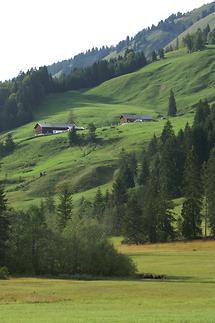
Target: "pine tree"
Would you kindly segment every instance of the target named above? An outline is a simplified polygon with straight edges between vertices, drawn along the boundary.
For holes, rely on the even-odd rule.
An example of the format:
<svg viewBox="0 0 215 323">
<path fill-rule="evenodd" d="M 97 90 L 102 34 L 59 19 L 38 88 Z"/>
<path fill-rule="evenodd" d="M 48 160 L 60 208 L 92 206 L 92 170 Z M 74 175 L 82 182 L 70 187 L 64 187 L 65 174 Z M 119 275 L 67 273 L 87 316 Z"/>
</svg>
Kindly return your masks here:
<svg viewBox="0 0 215 323">
<path fill-rule="evenodd" d="M 5 259 L 7 246 L 7 242 L 9 234 L 9 220 L 6 212 L 7 208 L 7 200 L 2 186 L 0 186 L 0 266 L 4 266 L 5 264 Z"/>
<path fill-rule="evenodd" d="M 153 51 L 151 55 L 152 59 L 152 63 L 153 62 L 157 61 L 157 55 L 156 51 Z"/>
<path fill-rule="evenodd" d="M 143 232 L 143 220 L 142 209 L 137 196 L 136 193 L 132 193 L 129 197 L 126 208 L 126 212 L 124 222 L 124 234 L 127 240 L 131 243 L 140 244 L 138 243 L 143 243 L 144 239 Z"/>
<path fill-rule="evenodd" d="M 203 34 L 201 29 L 198 29 L 198 30 L 194 36 L 194 45 L 195 51 L 200 51 L 204 49 L 205 47 L 205 43 L 203 38 Z"/>
<path fill-rule="evenodd" d="M 166 141 L 170 139 L 175 137 L 175 136 L 174 132 L 173 127 L 170 121 L 168 120 L 165 125 L 161 134 L 161 141 L 164 145 Z"/>
<path fill-rule="evenodd" d="M 142 161 L 141 170 L 138 181 L 139 185 L 146 185 L 148 179 L 150 174 L 149 165 L 148 161 L 146 157 L 147 156 L 144 156 Z"/>
<path fill-rule="evenodd" d="M 64 229 L 69 220 L 71 219 L 72 215 L 72 210 L 73 206 L 72 201 L 72 195 L 70 191 L 69 191 L 67 187 L 65 187 L 59 195 L 59 203 L 57 207 L 58 219 L 59 228 Z"/>
<path fill-rule="evenodd" d="M 146 194 L 144 200 L 145 201 L 144 206 L 144 211 L 143 225 L 145 237 L 147 237 L 147 240 L 153 243 L 161 241 L 166 241 L 174 239 L 174 230 L 173 226 L 174 218 L 173 214 L 171 210 L 172 209 L 172 205 L 167 199 L 161 190 L 158 173 L 159 173 L 159 169 L 154 169 L 152 172 Z"/>
<path fill-rule="evenodd" d="M 103 218 L 105 207 L 104 196 L 103 196 L 100 188 L 98 188 L 96 194 L 93 204 L 93 216 L 94 216 L 99 220 L 101 220 Z"/>
<path fill-rule="evenodd" d="M 184 201 L 181 215 L 183 220 L 182 225 L 182 233 L 184 237 L 190 239 L 194 239 L 198 238 L 201 234 L 201 225 L 202 193 L 202 187 L 200 170 L 196 156 L 193 148 L 188 153 L 185 166 L 184 179 L 184 191 L 185 201 Z"/>
<path fill-rule="evenodd" d="M 69 143 L 70 147 L 74 146 L 78 144 L 78 137 L 77 132 L 74 126 L 68 133 Z"/>
<path fill-rule="evenodd" d="M 158 54 L 159 54 L 160 61 L 161 60 L 165 58 L 165 53 L 163 47 L 162 49 L 160 49 Z"/>
<path fill-rule="evenodd" d="M 177 109 L 176 102 L 173 90 L 171 90 L 170 93 L 169 101 L 168 110 L 168 116 L 176 116 L 177 114 Z"/>
</svg>

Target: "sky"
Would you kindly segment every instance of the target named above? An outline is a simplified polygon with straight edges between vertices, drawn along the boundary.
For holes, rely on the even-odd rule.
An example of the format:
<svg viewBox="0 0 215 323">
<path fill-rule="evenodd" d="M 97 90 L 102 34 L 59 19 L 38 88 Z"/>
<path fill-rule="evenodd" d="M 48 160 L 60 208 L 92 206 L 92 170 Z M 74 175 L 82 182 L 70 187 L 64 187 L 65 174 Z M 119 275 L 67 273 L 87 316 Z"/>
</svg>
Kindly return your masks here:
<svg viewBox="0 0 215 323">
<path fill-rule="evenodd" d="M 162 19 L 167 18 L 170 14 L 179 12 L 186 12 L 211 1 L 193 0 L 147 0 L 110 0 L 106 1 L 102 0 L 0 0 L 0 28 L 1 32 L 0 41 L 0 80 L 9 79 L 17 75 L 21 71 L 25 71 L 32 67 L 37 67 L 51 64 L 55 62 L 70 58 L 79 53 L 87 50 L 93 47 L 100 47 L 103 45 L 115 45 L 128 35 L 133 36 L 139 31 L 146 27 L 156 24 Z"/>
</svg>

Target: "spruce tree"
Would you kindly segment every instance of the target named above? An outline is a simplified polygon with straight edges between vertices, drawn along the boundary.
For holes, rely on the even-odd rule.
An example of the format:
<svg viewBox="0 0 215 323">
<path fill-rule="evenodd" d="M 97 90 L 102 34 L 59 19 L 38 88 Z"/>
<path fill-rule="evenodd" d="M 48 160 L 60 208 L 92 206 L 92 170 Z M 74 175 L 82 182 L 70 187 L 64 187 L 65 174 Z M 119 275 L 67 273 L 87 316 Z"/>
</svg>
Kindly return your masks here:
<svg viewBox="0 0 215 323">
<path fill-rule="evenodd" d="M 168 111 L 168 116 L 173 116 L 173 117 L 177 115 L 177 109 L 176 102 L 173 90 L 172 91 L 171 89 L 169 98 Z"/>
<path fill-rule="evenodd" d="M 93 216 L 97 218 L 98 220 L 102 220 L 104 214 L 105 206 L 104 196 L 103 196 L 100 188 L 98 188 L 96 194 L 93 204 Z"/>
<path fill-rule="evenodd" d="M 152 63 L 153 62 L 157 61 L 157 55 L 156 51 L 153 51 L 151 55 L 152 59 Z"/>
<path fill-rule="evenodd" d="M 164 59 L 165 57 L 165 53 L 163 48 L 161 49 L 160 49 L 158 53 L 159 53 L 159 56 L 160 60 Z"/>
<path fill-rule="evenodd" d="M 149 165 L 148 161 L 146 157 L 147 156 L 144 156 L 142 162 L 141 169 L 138 181 L 139 185 L 146 185 L 148 179 L 150 174 Z"/>
<path fill-rule="evenodd" d="M 181 216 L 182 216 L 182 233 L 185 238 L 191 239 L 195 239 L 201 236 L 201 221 L 202 215 L 201 217 L 202 201 L 202 186 L 200 168 L 193 148 L 189 151 L 186 159 L 184 177 L 184 192 L 185 200 L 183 204 Z"/>
<path fill-rule="evenodd" d="M 72 215 L 72 210 L 73 206 L 72 201 L 72 195 L 70 191 L 69 191 L 67 187 L 66 187 L 60 192 L 59 197 L 59 203 L 57 207 L 58 219 L 59 228 L 64 229 L 70 219 L 71 219 Z"/>
<path fill-rule="evenodd" d="M 143 232 L 143 220 L 142 209 L 136 193 L 132 192 L 129 196 L 128 201 L 126 206 L 126 210 L 124 222 L 124 234 L 128 242 L 137 244 L 142 243 L 143 243 L 144 239 Z"/>
<path fill-rule="evenodd" d="M 70 147 L 74 146 L 78 144 L 78 137 L 77 132 L 74 126 L 68 133 L 69 143 Z"/>
<path fill-rule="evenodd" d="M 170 121 L 168 120 L 165 125 L 161 134 L 161 141 L 164 145 L 165 143 L 165 142 L 171 138 L 174 138 L 175 136 L 174 132 L 173 127 Z"/>
</svg>

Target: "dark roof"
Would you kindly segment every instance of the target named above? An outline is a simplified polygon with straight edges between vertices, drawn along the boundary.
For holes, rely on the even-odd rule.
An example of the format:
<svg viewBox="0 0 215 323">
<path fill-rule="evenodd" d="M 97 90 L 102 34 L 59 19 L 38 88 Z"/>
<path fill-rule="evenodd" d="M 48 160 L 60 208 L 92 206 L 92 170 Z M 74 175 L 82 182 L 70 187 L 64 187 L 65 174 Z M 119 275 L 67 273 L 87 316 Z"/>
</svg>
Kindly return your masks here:
<svg viewBox="0 0 215 323">
<path fill-rule="evenodd" d="M 38 122 L 35 126 L 34 128 L 36 128 L 38 125 L 42 127 L 43 128 L 49 128 L 60 129 L 64 128 L 67 129 L 72 128 L 77 126 L 75 124 L 71 124 L 55 123 L 50 123 L 42 122 Z"/>
<path fill-rule="evenodd" d="M 132 120 L 152 120 L 154 119 L 150 116 L 145 116 L 133 114 L 123 114 L 121 117 L 121 118 L 124 117 L 127 119 Z"/>
</svg>

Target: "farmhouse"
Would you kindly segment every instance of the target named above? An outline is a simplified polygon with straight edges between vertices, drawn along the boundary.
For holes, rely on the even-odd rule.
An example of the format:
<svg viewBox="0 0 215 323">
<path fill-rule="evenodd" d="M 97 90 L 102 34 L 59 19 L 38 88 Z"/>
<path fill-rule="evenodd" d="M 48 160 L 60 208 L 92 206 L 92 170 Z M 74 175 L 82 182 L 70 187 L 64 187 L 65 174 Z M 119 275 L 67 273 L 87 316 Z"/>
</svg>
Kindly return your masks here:
<svg viewBox="0 0 215 323">
<path fill-rule="evenodd" d="M 120 124 L 136 122 L 150 122 L 154 121 L 152 117 L 150 116 L 145 116 L 133 114 L 124 114 L 120 116 Z"/>
<path fill-rule="evenodd" d="M 85 129 L 81 127 L 77 127 L 75 124 L 71 124 L 53 123 L 46 123 L 40 122 L 36 124 L 34 128 L 36 135 L 42 135 L 55 134 L 69 131 L 74 128 L 77 130 L 83 130 Z"/>
</svg>

